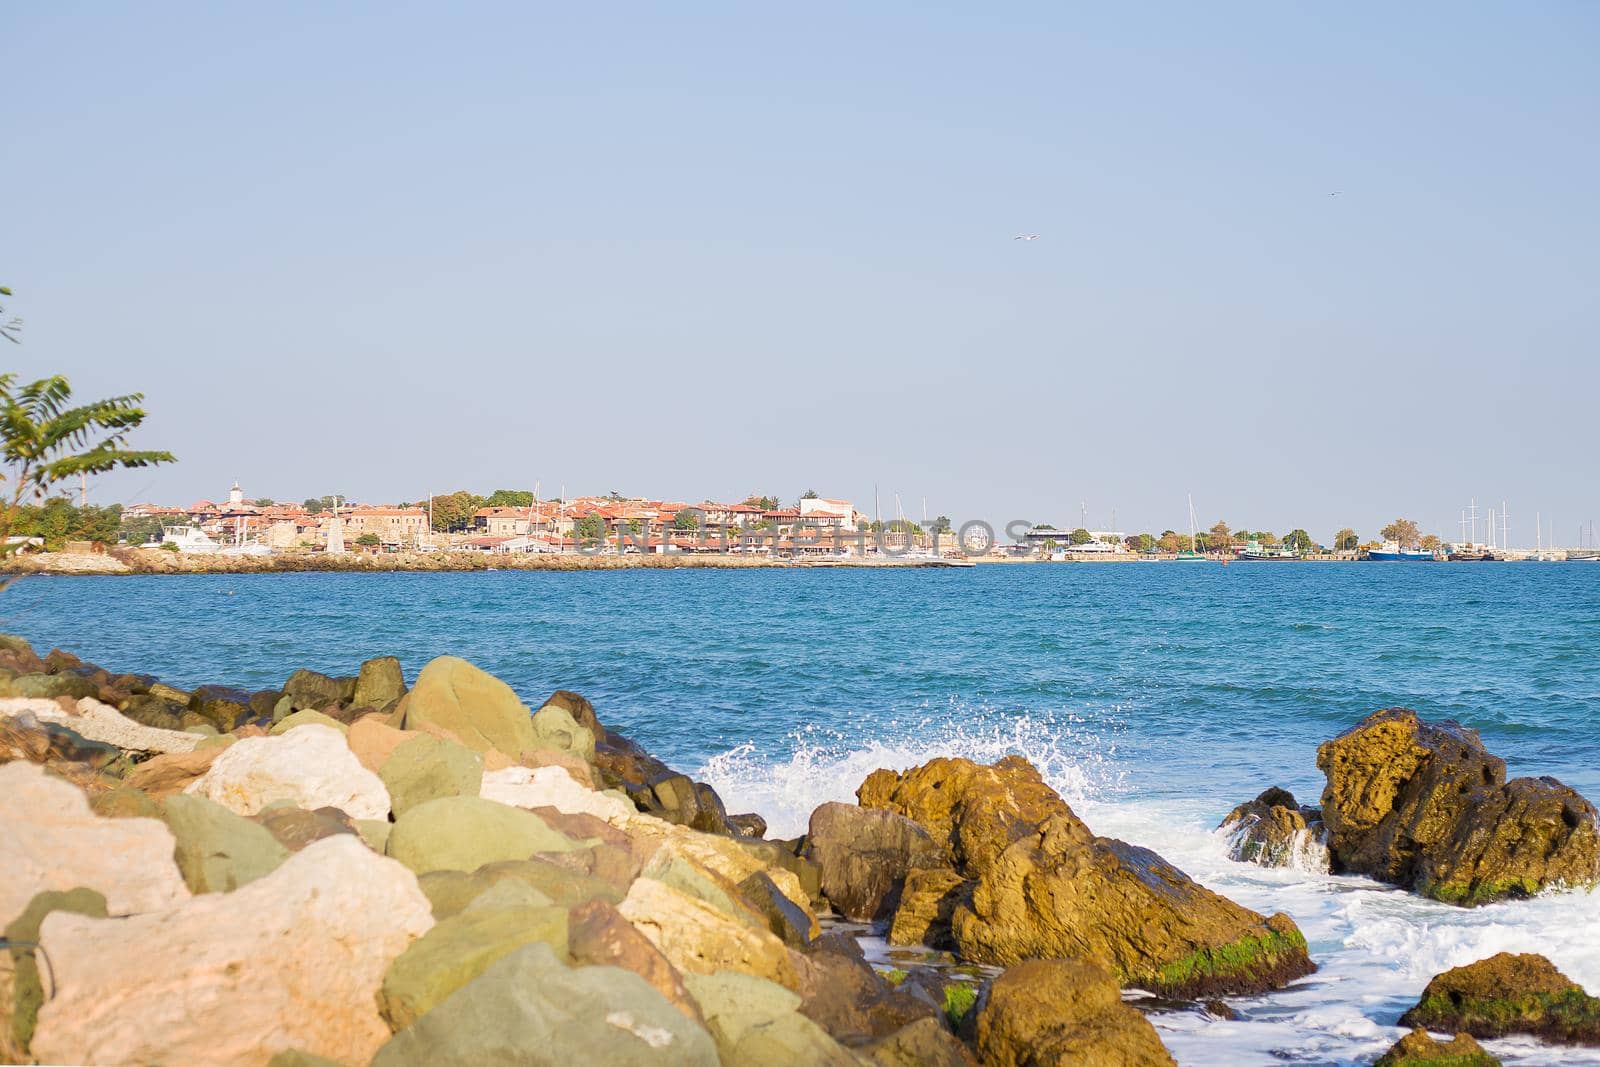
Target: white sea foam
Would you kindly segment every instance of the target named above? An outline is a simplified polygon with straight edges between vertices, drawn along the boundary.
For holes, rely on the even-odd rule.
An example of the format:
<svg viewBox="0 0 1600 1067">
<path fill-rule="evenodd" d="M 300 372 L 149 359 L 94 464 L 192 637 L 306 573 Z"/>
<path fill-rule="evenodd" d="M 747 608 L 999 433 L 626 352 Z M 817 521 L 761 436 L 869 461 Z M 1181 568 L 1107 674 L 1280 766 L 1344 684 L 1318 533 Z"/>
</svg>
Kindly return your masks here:
<svg viewBox="0 0 1600 1067">
<path fill-rule="evenodd" d="M 1363 879 L 1326 874 L 1312 848 L 1294 867 L 1268 869 L 1227 859 L 1227 835 L 1213 827 L 1234 800 L 1147 801 L 1128 797 L 1114 744 L 1076 720 L 1065 723 L 978 714 L 950 721 L 935 719 L 885 731 L 880 740 L 854 745 L 844 736 L 813 728 L 793 736 L 791 757 L 774 761 L 750 743 L 708 761 L 696 774 L 715 786 L 732 811 L 758 811 L 768 819 L 773 837 L 803 833 L 810 811 L 825 800 L 853 801 L 856 786 L 876 767 L 904 769 L 937 756 L 964 756 L 987 763 L 1014 751 L 1028 757 L 1095 831 L 1150 847 L 1207 886 L 1263 913 L 1287 911 L 1304 931 L 1320 971 L 1281 992 L 1231 1001 L 1243 1018 L 1229 1021 L 1190 1010 L 1151 1015 L 1173 1055 L 1184 1065 L 1368 1064 L 1404 1032 L 1393 1023 L 1435 973 L 1503 951 L 1539 952 L 1591 991 L 1600 991 L 1600 892 L 1564 892 L 1472 909 L 1453 908 Z M 1552 1049 L 1525 1038 L 1484 1043 L 1508 1064 L 1582 1064 L 1600 1067 L 1600 1049 Z"/>
</svg>

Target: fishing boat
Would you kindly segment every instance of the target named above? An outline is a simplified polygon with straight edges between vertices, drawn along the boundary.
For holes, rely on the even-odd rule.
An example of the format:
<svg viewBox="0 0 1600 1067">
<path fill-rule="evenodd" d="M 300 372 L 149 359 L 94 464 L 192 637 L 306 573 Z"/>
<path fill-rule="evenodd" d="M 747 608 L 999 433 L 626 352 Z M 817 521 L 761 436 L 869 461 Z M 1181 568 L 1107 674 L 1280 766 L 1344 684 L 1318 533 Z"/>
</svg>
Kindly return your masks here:
<svg viewBox="0 0 1600 1067">
<path fill-rule="evenodd" d="M 1498 562 L 1502 559 L 1491 549 L 1486 546 L 1473 544 L 1465 544 L 1453 548 L 1446 556 L 1448 562 Z"/>
<path fill-rule="evenodd" d="M 1303 558 L 1300 552 L 1292 548 L 1281 545 L 1268 546 L 1262 544 L 1257 540 L 1251 539 L 1237 558 L 1242 561 L 1261 562 L 1280 562 L 1301 561 Z"/>
<path fill-rule="evenodd" d="M 1432 550 L 1402 548 L 1397 542 L 1391 541 L 1384 543 L 1380 548 L 1368 550 L 1365 560 L 1376 562 L 1434 562 L 1436 558 Z"/>
</svg>

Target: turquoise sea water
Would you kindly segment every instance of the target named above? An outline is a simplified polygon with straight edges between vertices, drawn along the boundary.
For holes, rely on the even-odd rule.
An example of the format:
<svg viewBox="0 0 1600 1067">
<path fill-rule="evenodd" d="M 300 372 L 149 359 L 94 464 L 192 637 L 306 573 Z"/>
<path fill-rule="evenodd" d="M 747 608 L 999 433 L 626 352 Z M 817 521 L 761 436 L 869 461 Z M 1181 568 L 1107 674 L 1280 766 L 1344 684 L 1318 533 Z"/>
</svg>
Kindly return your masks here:
<svg viewBox="0 0 1600 1067">
<path fill-rule="evenodd" d="M 1181 1063 L 1355 1063 L 1372 1057 L 1398 1035 L 1392 1023 L 1435 971 L 1504 949 L 1545 952 L 1574 978 L 1600 993 L 1600 894 L 1568 893 L 1464 912 L 1354 879 L 1303 871 L 1265 871 L 1227 861 L 1213 826 L 1235 804 L 1276 783 L 1313 803 L 1321 785 L 1314 749 L 1376 708 L 1398 704 L 1474 726 L 1514 774 L 1550 774 L 1600 799 L 1600 564 L 1402 565 L 990 565 L 961 570 L 746 570 L 33 579 L 5 593 L 3 626 L 44 648 L 59 644 L 109 668 L 147 671 L 171 682 L 274 687 L 298 666 L 349 674 L 364 657 L 393 653 L 413 672 L 437 653 L 459 654 L 504 678 L 532 702 L 560 686 L 590 695 L 602 719 L 674 764 L 713 780 L 733 810 L 760 810 L 781 834 L 799 832 L 815 803 L 849 797 L 867 771 L 953 753 L 988 759 L 1016 750 L 1034 759 L 1095 830 L 1153 846 L 1200 880 L 1260 911 L 1287 910 L 1302 924 L 1323 970 L 1291 991 L 1239 1003 L 1246 1018 L 1230 1023 L 1183 1011 L 1155 1017 Z M 1513 1063 L 1553 1062 L 1545 1049 L 1516 1040 L 1495 1045 Z M 1600 1062 L 1600 1055 L 1562 1052 L 1560 1062 Z"/>
</svg>

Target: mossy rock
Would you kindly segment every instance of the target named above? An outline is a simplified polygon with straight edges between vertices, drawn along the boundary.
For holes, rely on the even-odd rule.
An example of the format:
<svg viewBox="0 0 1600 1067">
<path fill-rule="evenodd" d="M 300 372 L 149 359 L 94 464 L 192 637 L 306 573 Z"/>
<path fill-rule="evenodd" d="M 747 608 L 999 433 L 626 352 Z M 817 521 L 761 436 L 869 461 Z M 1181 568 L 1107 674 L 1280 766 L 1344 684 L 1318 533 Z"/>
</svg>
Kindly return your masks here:
<svg viewBox="0 0 1600 1067">
<path fill-rule="evenodd" d="M 187 886 L 194 893 L 229 892 L 276 870 L 291 854 L 266 828 L 203 797 L 176 794 L 162 802 L 162 816 L 175 839 L 174 858 Z"/>
<path fill-rule="evenodd" d="M 1403 1037 L 1376 1062 L 1374 1067 L 1501 1067 L 1501 1061 L 1483 1049 L 1471 1035 L 1464 1033 L 1457 1034 L 1445 1043 L 1439 1041 L 1420 1027 Z"/>
<path fill-rule="evenodd" d="M 386 853 L 420 875 L 435 870 L 472 871 L 490 862 L 527 859 L 537 853 L 570 851 L 584 847 L 553 828 L 532 812 L 474 797 L 456 796 L 427 801 L 411 809 L 397 819 L 386 843 Z"/>
<path fill-rule="evenodd" d="M 481 788 L 483 772 L 483 759 L 479 754 L 459 744 L 429 735 L 418 735 L 399 744 L 381 766 L 379 774 L 390 794 L 392 809 L 396 818 L 420 804 L 445 797 L 477 797 Z"/>
<path fill-rule="evenodd" d="M 552 749 L 574 755 L 588 762 L 593 762 L 595 753 L 595 737 L 591 731 L 578 723 L 565 708 L 555 704 L 546 704 L 532 717 L 532 725 L 538 747 Z"/>
<path fill-rule="evenodd" d="M 1503 953 L 1441 973 L 1429 982 L 1417 1004 L 1402 1016 L 1399 1024 L 1444 1032 L 1465 1032 L 1479 1038 L 1496 1038 L 1513 1034 L 1527 1034 L 1553 1042 L 1578 1045 L 1600 1045 L 1600 998 L 1589 996 L 1542 955 Z"/>
<path fill-rule="evenodd" d="M 48 891 L 37 894 L 23 911 L 4 928 L 3 937 L 14 944 L 8 948 L 12 973 L 12 1003 L 0 1011 L 0 1015 L 9 1015 L 9 1043 L 15 1050 L 26 1051 L 33 1035 L 39 1010 L 45 999 L 37 958 L 37 950 L 29 943 L 38 941 L 41 925 L 50 913 L 60 911 L 100 918 L 107 918 L 107 905 L 104 896 L 95 890 L 80 887 L 65 891 Z"/>
</svg>

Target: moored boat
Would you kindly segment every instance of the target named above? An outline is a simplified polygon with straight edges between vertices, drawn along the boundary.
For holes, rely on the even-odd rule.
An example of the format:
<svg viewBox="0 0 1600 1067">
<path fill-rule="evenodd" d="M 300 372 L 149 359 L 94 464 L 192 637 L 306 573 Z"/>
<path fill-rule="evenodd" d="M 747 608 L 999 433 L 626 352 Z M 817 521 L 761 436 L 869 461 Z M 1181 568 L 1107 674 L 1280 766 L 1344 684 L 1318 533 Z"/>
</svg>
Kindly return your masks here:
<svg viewBox="0 0 1600 1067">
<path fill-rule="evenodd" d="M 1297 550 L 1281 545 L 1264 545 L 1256 540 L 1250 540 L 1237 557 L 1240 561 L 1263 562 L 1281 562 L 1300 561 L 1304 558 Z"/>
<path fill-rule="evenodd" d="M 1368 550 L 1365 560 L 1376 562 L 1433 562 L 1437 558 L 1432 550 L 1402 548 L 1397 542 L 1385 542 L 1380 548 Z"/>
</svg>

